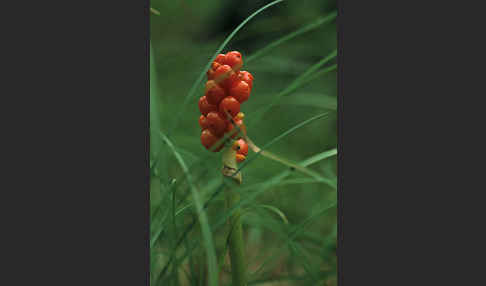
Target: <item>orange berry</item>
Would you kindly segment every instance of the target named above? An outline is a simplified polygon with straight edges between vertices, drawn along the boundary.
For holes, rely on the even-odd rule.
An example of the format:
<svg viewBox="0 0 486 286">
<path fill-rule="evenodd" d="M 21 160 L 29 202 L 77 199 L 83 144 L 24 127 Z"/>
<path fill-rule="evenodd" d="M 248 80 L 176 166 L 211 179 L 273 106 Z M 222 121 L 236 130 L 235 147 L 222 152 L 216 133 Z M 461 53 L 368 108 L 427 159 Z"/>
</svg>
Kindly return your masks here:
<svg viewBox="0 0 486 286">
<path fill-rule="evenodd" d="M 239 73 L 232 72 L 228 78 L 223 82 L 224 84 L 224 88 L 226 88 L 228 90 L 234 85 L 238 82 L 240 81 L 239 74 Z"/>
<path fill-rule="evenodd" d="M 218 110 L 218 106 L 216 105 L 209 104 L 209 103 L 207 100 L 206 96 L 202 96 L 199 100 L 198 104 L 199 106 L 200 113 L 206 116 L 209 112 Z"/>
<path fill-rule="evenodd" d="M 221 101 L 226 95 L 226 93 L 224 89 L 219 85 L 214 82 L 216 81 L 211 80 L 206 83 L 206 91 L 205 95 L 209 104 L 218 105 Z"/>
<path fill-rule="evenodd" d="M 220 140 L 220 137 L 218 137 L 212 133 L 209 129 L 204 129 L 201 134 L 201 142 L 204 147 L 209 150 L 213 147 L 214 144 Z M 217 148 L 211 151 L 216 152 L 217 152 L 221 150 L 224 144 L 222 142 L 220 145 L 216 147 Z"/>
<path fill-rule="evenodd" d="M 213 62 L 210 68 L 207 72 L 207 76 L 209 80 L 215 79 L 214 78 L 214 74 L 216 69 L 220 66 L 221 66 L 221 64 L 217 62 Z"/>
<path fill-rule="evenodd" d="M 227 53 L 224 59 L 224 64 L 229 65 L 235 72 L 239 70 L 243 65 L 243 61 L 241 53 L 240 53 L 236 51 L 232 51 Z"/>
<path fill-rule="evenodd" d="M 232 96 L 228 96 L 221 101 L 219 105 L 219 111 L 223 114 L 227 116 L 226 113 L 227 112 L 232 116 L 230 117 L 235 117 L 240 111 L 240 102 Z"/>
<path fill-rule="evenodd" d="M 207 118 L 203 115 L 202 114 L 199 118 L 199 124 L 201 128 L 202 130 L 203 128 L 203 130 L 208 128 L 209 126 L 208 121 L 207 123 Z"/>
<path fill-rule="evenodd" d="M 250 86 L 250 90 L 252 89 L 253 83 L 253 77 L 250 72 L 244 71 L 240 71 L 238 75 L 239 79 L 245 82 Z"/>
<path fill-rule="evenodd" d="M 229 95 L 233 97 L 240 103 L 242 103 L 249 99 L 250 93 L 250 87 L 248 83 L 242 80 L 241 80 L 237 82 L 230 88 L 229 93 Z"/>
<path fill-rule="evenodd" d="M 218 112 L 212 111 L 211 113 L 210 111 L 206 117 L 206 120 L 208 125 L 208 129 L 214 134 L 218 136 L 221 136 L 225 131 L 227 127 L 227 121 L 222 118 Z"/>
<path fill-rule="evenodd" d="M 232 123 L 229 123 L 227 124 L 226 133 L 229 133 L 231 136 L 231 138 L 236 138 L 236 137 L 240 138 L 241 136 L 241 135 L 237 128 L 236 130 Z M 243 120 L 237 118 L 233 118 L 233 120 L 238 127 L 242 134 L 246 135 L 246 127 L 244 124 Z"/>
<path fill-rule="evenodd" d="M 224 54 L 220 54 L 215 58 L 214 62 L 216 62 L 220 64 L 224 64 L 226 55 Z"/>
<path fill-rule="evenodd" d="M 212 76 L 215 82 L 219 84 L 220 83 L 224 82 L 230 76 L 233 71 L 229 65 L 221 65 L 215 70 Z"/>
<path fill-rule="evenodd" d="M 237 154 L 241 154 L 247 156 L 248 154 L 248 145 L 245 140 L 241 139 L 240 138 L 237 142 L 239 146 L 239 148 L 237 150 Z"/>
<path fill-rule="evenodd" d="M 223 64 L 215 61 L 211 64 L 211 69 L 214 70 L 215 70 L 220 66 Z"/>
<path fill-rule="evenodd" d="M 236 154 L 236 161 L 239 163 L 243 162 L 246 158 L 246 156 L 241 154 Z"/>
<path fill-rule="evenodd" d="M 238 141 L 234 141 L 232 147 L 231 148 L 236 151 L 239 150 L 240 146 L 239 148 L 239 142 Z"/>
</svg>

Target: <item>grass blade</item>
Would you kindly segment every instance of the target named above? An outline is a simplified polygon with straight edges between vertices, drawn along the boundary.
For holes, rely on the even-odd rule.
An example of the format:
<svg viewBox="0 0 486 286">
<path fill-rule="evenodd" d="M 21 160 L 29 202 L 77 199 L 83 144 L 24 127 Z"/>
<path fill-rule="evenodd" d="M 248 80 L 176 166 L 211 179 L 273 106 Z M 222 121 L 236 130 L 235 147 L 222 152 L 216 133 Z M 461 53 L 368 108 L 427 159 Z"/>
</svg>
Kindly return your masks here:
<svg viewBox="0 0 486 286">
<path fill-rule="evenodd" d="M 217 265 L 216 254 L 213 242 L 212 234 L 209 227 L 209 222 L 208 220 L 199 196 L 199 193 L 195 186 L 193 185 L 191 176 L 188 171 L 188 169 L 180 154 L 179 154 L 174 146 L 170 140 L 161 132 L 161 134 L 167 145 L 173 153 L 182 169 L 188 179 L 188 182 L 190 186 L 191 194 L 192 194 L 198 215 L 199 222 L 202 230 L 203 238 L 203 242 L 206 250 L 207 256 L 207 263 L 209 267 L 209 286 L 218 286 Z"/>
<path fill-rule="evenodd" d="M 307 78 L 313 74 L 321 67 L 325 64 L 333 59 L 337 56 L 337 48 L 335 50 L 315 64 L 298 77 L 288 86 L 274 97 L 270 103 L 264 105 L 261 109 L 257 110 L 248 117 L 251 118 L 251 122 L 260 122 L 264 114 L 268 111 L 284 96 L 288 95 L 297 89 L 304 84 L 308 82 Z"/>
<path fill-rule="evenodd" d="M 337 150 L 338 149 L 334 148 L 333 149 L 317 154 L 301 162 L 302 165 L 304 166 L 308 166 L 316 163 L 320 161 L 336 155 L 337 155 Z"/>
<path fill-rule="evenodd" d="M 303 85 L 329 72 L 333 71 L 337 69 L 337 64 L 334 64 L 321 70 L 309 76 L 301 81 L 301 85 Z M 288 95 L 287 93 L 286 95 Z"/>
<path fill-rule="evenodd" d="M 273 49 L 282 44 L 304 33 L 312 30 L 318 27 L 323 24 L 331 21 L 335 19 L 337 15 L 337 11 L 335 11 L 324 17 L 319 18 L 303 27 L 275 41 L 263 48 L 253 54 L 246 59 L 246 64 L 262 56 Z"/>
<path fill-rule="evenodd" d="M 256 207 L 264 208 L 270 210 L 272 212 L 273 212 L 279 216 L 285 224 L 287 224 L 289 223 L 287 218 L 283 212 L 277 208 L 273 206 L 269 205 L 259 205 Z"/>
</svg>

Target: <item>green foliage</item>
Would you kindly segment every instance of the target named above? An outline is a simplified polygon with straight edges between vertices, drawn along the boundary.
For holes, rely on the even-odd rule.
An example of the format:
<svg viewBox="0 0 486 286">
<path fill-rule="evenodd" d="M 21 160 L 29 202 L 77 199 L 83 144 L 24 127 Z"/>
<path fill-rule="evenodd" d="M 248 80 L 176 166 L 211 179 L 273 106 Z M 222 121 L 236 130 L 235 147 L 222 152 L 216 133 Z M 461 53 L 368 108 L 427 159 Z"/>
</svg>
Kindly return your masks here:
<svg viewBox="0 0 486 286">
<path fill-rule="evenodd" d="M 297 1 L 249 1 L 244 3 L 219 0 L 197 1 L 186 0 L 172 1 L 153 0 L 150 5 L 160 13 L 151 17 L 150 99 L 151 173 L 151 211 L 150 234 L 151 260 L 151 285 L 231 285 L 231 269 L 227 256 L 228 220 L 237 208 L 241 209 L 249 285 L 263 285 L 274 281 L 278 285 L 335 285 L 336 269 L 335 247 L 336 243 L 336 146 L 337 142 L 336 113 L 336 17 L 335 2 L 315 0 Z M 239 50 L 244 56 L 244 68 L 255 76 L 254 87 L 249 101 L 242 105 L 249 137 L 260 147 L 272 155 L 266 156 L 250 151 L 247 160 L 238 166 L 243 175 L 243 184 L 236 189 L 241 199 L 231 208 L 225 208 L 225 190 L 231 183 L 221 178 L 221 153 L 208 152 L 200 143 L 197 100 L 203 93 L 203 82 L 206 70 L 219 51 Z"/>
</svg>

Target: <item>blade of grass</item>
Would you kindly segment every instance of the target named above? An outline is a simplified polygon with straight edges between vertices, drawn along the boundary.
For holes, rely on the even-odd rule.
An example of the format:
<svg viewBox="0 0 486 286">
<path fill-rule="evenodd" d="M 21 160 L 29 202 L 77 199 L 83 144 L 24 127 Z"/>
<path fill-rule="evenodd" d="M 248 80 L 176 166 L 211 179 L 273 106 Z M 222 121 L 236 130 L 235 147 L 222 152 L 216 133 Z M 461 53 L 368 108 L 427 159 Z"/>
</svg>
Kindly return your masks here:
<svg viewBox="0 0 486 286">
<path fill-rule="evenodd" d="M 269 276 L 271 277 L 265 278 L 260 278 L 249 282 L 248 285 L 254 285 L 261 284 L 274 283 L 282 281 L 302 281 L 309 280 L 309 276 L 305 275 L 296 276 L 298 275 L 291 275 L 276 277 L 274 277 L 274 275 Z M 318 277 L 322 277 L 321 280 L 331 273 L 327 271 L 321 271 L 318 275 Z M 301 285 L 300 282 L 299 285 Z"/>
<path fill-rule="evenodd" d="M 150 108 L 150 153 L 153 160 L 156 161 L 156 154 L 160 157 L 160 152 L 161 141 L 158 136 L 155 136 L 160 129 L 160 123 L 159 110 L 160 106 L 157 98 L 158 94 L 158 90 L 156 82 L 157 77 L 156 76 L 155 64 L 153 54 L 153 50 L 151 45 L 150 48 Z M 151 163 L 155 166 L 155 162 Z"/>
<path fill-rule="evenodd" d="M 251 113 L 249 117 L 252 123 L 256 123 L 260 122 L 264 114 L 274 106 L 282 97 L 287 95 L 294 91 L 307 82 L 309 82 L 304 80 L 314 73 L 322 66 L 333 59 L 337 57 L 337 48 L 335 50 L 315 64 L 313 65 L 305 72 L 298 77 L 289 85 L 286 88 L 276 95 L 275 95 L 270 103 L 266 104 L 261 108 Z"/>
<path fill-rule="evenodd" d="M 188 104 L 193 98 L 198 87 L 201 83 L 203 79 L 206 74 L 206 71 L 210 68 L 211 64 L 217 56 L 224 48 L 228 43 L 242 27 L 254 17 L 261 12 L 274 5 L 284 1 L 285 0 L 276 0 L 262 7 L 249 16 L 236 28 L 232 32 L 224 41 L 217 50 L 201 72 L 199 76 L 192 86 L 188 94 L 185 98 L 182 106 L 179 113 L 176 117 L 172 127 L 168 135 L 169 137 L 175 129 L 176 129 L 181 117 L 184 113 L 185 109 Z"/>
<path fill-rule="evenodd" d="M 277 103 L 277 105 L 282 105 L 301 106 L 317 108 L 328 110 L 337 111 L 337 98 L 334 96 L 330 96 L 318 93 L 298 93 L 294 96 L 290 97 L 284 101 Z M 306 100 L 302 100 L 303 97 Z"/>
<path fill-rule="evenodd" d="M 306 272 L 315 284 L 318 282 L 318 279 L 314 272 L 314 271 L 311 270 L 311 266 L 309 264 L 308 260 L 299 249 L 300 244 L 296 242 L 292 241 L 290 242 L 289 242 L 288 246 L 293 255 L 293 256 L 297 258 L 296 260 L 301 262 L 301 264 Z"/>
<path fill-rule="evenodd" d="M 307 225 L 319 215 L 323 214 L 323 213 L 337 205 L 337 201 L 334 201 L 334 202 L 324 207 L 315 213 L 311 215 L 298 225 L 293 228 L 293 232 L 292 230 L 289 235 L 283 244 L 286 246 L 296 238 Z M 273 255 L 269 256 L 253 274 L 251 274 L 252 277 L 257 276 L 264 268 L 278 253 L 274 253 Z"/>
<path fill-rule="evenodd" d="M 337 64 L 333 64 L 333 65 L 327 67 L 311 75 L 310 75 L 302 80 L 301 85 L 303 85 L 314 80 L 315 79 L 329 72 L 333 71 L 337 69 Z M 288 95 L 290 94 L 285 94 Z"/>
<path fill-rule="evenodd" d="M 275 41 L 263 48 L 259 50 L 247 58 L 245 62 L 249 63 L 258 58 L 262 56 L 276 47 L 302 34 L 312 30 L 316 28 L 325 23 L 327 23 L 335 19 L 337 15 L 337 10 L 324 17 L 321 17 L 310 23 L 287 35 Z"/>
<path fill-rule="evenodd" d="M 304 184 L 321 183 L 325 184 L 334 189 L 337 187 L 334 181 L 330 179 L 326 178 L 319 179 L 311 178 L 297 178 L 295 179 L 281 180 L 270 185 L 269 182 L 257 183 L 243 187 L 238 191 L 243 192 L 247 192 L 264 187 L 268 188 L 273 187 L 289 185 L 296 184 Z"/>
<path fill-rule="evenodd" d="M 289 223 L 287 218 L 283 212 L 277 208 L 273 206 L 269 205 L 257 205 L 257 207 L 263 208 L 267 209 L 276 214 L 280 217 L 285 224 L 287 224 Z"/>
<path fill-rule="evenodd" d="M 191 176 L 188 172 L 188 168 L 180 155 L 175 148 L 171 141 L 161 132 L 161 134 L 167 145 L 173 153 L 181 167 L 186 174 L 197 211 L 198 215 L 199 222 L 202 230 L 203 238 L 203 242 L 206 250 L 207 258 L 207 264 L 209 269 L 209 273 L 208 284 L 211 286 L 218 286 L 217 266 L 216 255 L 213 242 L 212 234 L 209 227 L 209 222 L 205 211 L 202 206 L 201 199 L 198 191 L 192 182 Z"/>
<path fill-rule="evenodd" d="M 295 79 L 292 83 L 279 94 L 279 96 L 284 96 L 289 94 L 293 91 L 297 89 L 299 87 L 304 83 L 306 83 L 305 79 L 313 74 L 321 67 L 333 59 L 336 58 L 337 54 L 337 49 L 334 49 L 331 53 L 312 66 L 301 75 Z"/>
<path fill-rule="evenodd" d="M 163 107 L 159 100 L 160 93 L 159 87 L 157 84 L 157 75 L 154 56 L 153 48 L 150 44 L 150 100 L 149 104 L 150 108 L 150 120 L 149 124 L 150 136 L 150 154 L 152 162 L 150 170 L 157 174 L 168 174 L 167 169 L 166 151 L 163 147 L 163 142 L 158 134 L 161 129 L 161 117 L 160 112 Z M 160 177 L 160 183 L 161 187 L 165 192 L 168 183 L 165 177 Z"/>
<path fill-rule="evenodd" d="M 157 10 L 151 7 L 150 10 L 151 13 L 158 16 L 160 15 L 160 12 Z"/>
<path fill-rule="evenodd" d="M 301 165 L 306 166 L 308 166 L 316 163 L 320 161 L 336 155 L 337 155 L 337 150 L 338 149 L 334 148 L 333 149 L 317 154 L 301 162 Z"/>
</svg>

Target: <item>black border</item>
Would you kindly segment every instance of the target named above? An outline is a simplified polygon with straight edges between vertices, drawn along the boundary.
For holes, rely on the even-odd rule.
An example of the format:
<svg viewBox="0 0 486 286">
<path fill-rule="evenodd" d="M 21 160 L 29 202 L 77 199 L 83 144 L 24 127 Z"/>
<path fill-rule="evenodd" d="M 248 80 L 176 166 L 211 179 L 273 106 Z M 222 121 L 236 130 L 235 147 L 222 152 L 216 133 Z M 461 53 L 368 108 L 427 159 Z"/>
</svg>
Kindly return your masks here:
<svg viewBox="0 0 486 286">
<path fill-rule="evenodd" d="M 146 123 L 144 131 L 145 131 L 145 184 L 143 189 L 145 190 L 145 212 L 144 237 L 145 243 L 144 247 L 145 263 L 144 262 L 145 276 L 144 285 L 150 286 L 150 31 L 150 20 L 151 16 L 150 7 L 150 0 L 145 0 L 144 12 L 145 16 L 144 26 L 145 54 L 145 86 L 143 94 L 145 99 L 145 117 Z"/>
<path fill-rule="evenodd" d="M 18 7 L 3 7 L 6 15 L 11 15 L 9 30 L 2 39 L 13 48 L 3 54 L 13 62 L 5 61 L 2 66 L 6 71 L 2 87 L 10 88 L 2 93 L 10 102 L 1 104 L 10 114 L 2 120 L 9 127 L 2 129 L 2 144 L 4 172 L 0 181 L 2 194 L 13 198 L 2 199 L 2 205 L 12 208 L 2 216 L 7 222 L 2 229 L 2 257 L 8 266 L 2 272 L 0 285 L 149 285 L 149 29 L 149 0 L 141 1 L 82 1 L 68 7 L 62 3 L 4 3 Z"/>
<path fill-rule="evenodd" d="M 343 21 L 344 17 L 343 0 L 337 0 L 338 15 L 336 20 L 337 24 L 338 48 L 338 55 L 337 59 L 338 67 L 338 73 L 337 77 L 338 89 L 337 103 L 338 119 L 337 125 L 338 125 L 337 155 L 338 163 L 337 174 L 338 180 L 337 197 L 338 203 L 337 228 L 338 232 L 337 239 L 337 275 L 338 285 L 342 286 L 344 277 L 343 274 L 343 248 L 344 244 L 343 239 L 343 208 L 344 204 L 343 197 L 343 184 L 344 180 L 343 165 L 343 100 L 344 78 L 343 44 Z"/>
</svg>

